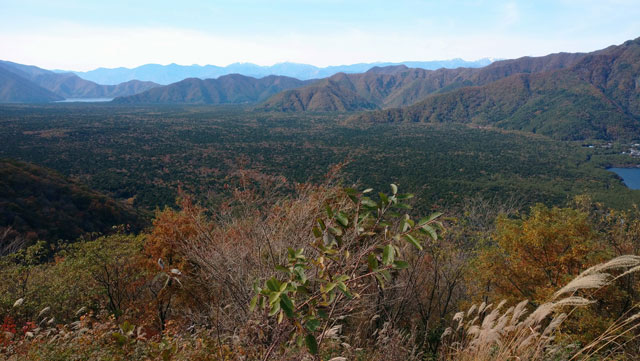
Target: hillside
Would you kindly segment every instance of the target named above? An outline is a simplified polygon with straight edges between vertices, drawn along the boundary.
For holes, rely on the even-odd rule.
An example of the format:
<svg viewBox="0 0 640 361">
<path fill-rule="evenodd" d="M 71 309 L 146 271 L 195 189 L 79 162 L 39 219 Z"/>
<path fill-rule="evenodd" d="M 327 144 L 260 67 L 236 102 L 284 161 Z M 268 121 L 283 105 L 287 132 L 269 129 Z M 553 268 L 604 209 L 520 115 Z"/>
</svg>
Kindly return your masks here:
<svg viewBox="0 0 640 361">
<path fill-rule="evenodd" d="M 416 61 L 397 63 L 363 63 L 323 67 L 319 67 L 312 65 L 287 62 L 275 64 L 271 66 L 261 66 L 250 63 L 234 63 L 227 66 L 203 65 L 186 65 L 170 64 L 166 65 L 154 64 L 147 64 L 134 68 L 100 68 L 85 72 L 72 72 L 82 78 L 101 84 L 116 84 L 132 80 L 144 80 L 166 85 L 190 78 L 209 79 L 231 74 L 239 74 L 259 78 L 271 75 L 287 76 L 303 80 L 318 79 L 328 77 L 340 72 L 351 73 L 362 73 L 375 66 L 384 66 L 405 64 L 410 67 L 428 69 L 468 67 L 481 67 L 490 64 L 491 60 L 486 58 L 475 61 L 467 61 L 459 59 L 428 61 Z"/>
<path fill-rule="evenodd" d="M 517 74 L 484 86 L 463 88 L 442 94 L 435 94 L 418 103 L 406 108 L 392 109 L 362 114 L 353 118 L 354 122 L 394 122 L 403 121 L 426 122 L 461 122 L 495 126 L 508 129 L 524 130 L 552 136 L 561 139 L 582 139 L 589 138 L 612 139 L 628 139 L 640 136 L 640 38 L 587 55 L 569 68 L 535 74 Z"/>
<path fill-rule="evenodd" d="M 15 74 L 0 67 L 0 103 L 39 103 L 60 100 L 64 99 L 60 96 L 55 94 L 48 90 L 41 87 L 34 83 Z"/>
<path fill-rule="evenodd" d="M 54 242 L 59 239 L 74 240 L 84 234 L 91 232 L 110 232 L 113 225 L 130 224 L 135 230 L 142 224 L 139 216 L 131 209 L 101 194 L 66 179 L 52 170 L 27 163 L 4 159 L 0 159 L 0 228 L 10 227 L 15 231 L 32 241 L 38 239 Z"/>
<path fill-rule="evenodd" d="M 0 61 L 0 68 L 32 83 L 57 95 L 57 98 L 52 100 L 61 100 L 64 98 L 113 98 L 119 96 L 125 96 L 135 94 L 152 88 L 158 86 L 156 83 L 134 80 L 116 85 L 102 85 L 83 79 L 72 73 L 56 73 L 33 66 L 25 65 L 4 61 Z M 4 80 L 1 84 L 5 84 Z"/>
<path fill-rule="evenodd" d="M 302 86 L 309 82 L 282 76 L 269 76 L 258 79 L 237 74 L 231 74 L 215 79 L 202 80 L 197 78 L 189 78 L 179 82 L 165 86 L 154 88 L 136 95 L 114 99 L 114 103 L 127 104 L 225 104 L 253 103 L 260 102 L 281 91 Z"/>
<path fill-rule="evenodd" d="M 499 61 L 483 68 L 467 68 L 428 70 L 415 68 L 409 68 L 403 65 L 387 67 L 375 67 L 362 74 L 348 74 L 340 73 L 302 88 L 275 95 L 260 107 L 265 110 L 282 111 L 329 111 L 344 110 L 349 111 L 406 106 L 421 100 L 433 93 L 444 92 L 467 86 L 482 85 L 519 73 L 535 73 L 564 68 L 582 58 L 585 54 L 577 53 L 559 53 L 540 57 L 524 57 L 519 59 Z"/>
</svg>

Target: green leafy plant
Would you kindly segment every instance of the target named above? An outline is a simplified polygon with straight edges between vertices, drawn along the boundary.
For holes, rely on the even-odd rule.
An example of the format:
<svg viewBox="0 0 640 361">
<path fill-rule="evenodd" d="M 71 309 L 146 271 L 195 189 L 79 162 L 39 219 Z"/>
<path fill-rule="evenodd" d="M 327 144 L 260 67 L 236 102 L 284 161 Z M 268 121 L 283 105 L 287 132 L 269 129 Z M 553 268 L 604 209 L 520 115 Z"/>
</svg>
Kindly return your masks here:
<svg viewBox="0 0 640 361">
<path fill-rule="evenodd" d="M 305 344 L 310 354 L 317 355 L 324 340 L 331 335 L 329 331 L 356 309 L 365 297 L 380 290 L 392 281 L 394 273 L 407 268 L 408 264 L 403 257 L 407 252 L 422 250 L 424 242 L 435 241 L 444 228 L 438 212 L 422 219 L 414 219 L 406 212 L 412 208 L 407 202 L 414 195 L 398 193 L 398 187 L 391 183 L 391 194 L 379 193 L 375 201 L 370 195 L 372 188 L 360 192 L 352 188 L 345 188 L 343 196 L 350 201 L 327 205 L 324 216 L 317 219 L 317 224 L 312 230 L 313 235 L 308 248 L 288 249 L 286 263 L 274 266 L 277 274 L 265 281 L 263 286 L 255 285 L 255 295 L 251 301 L 251 309 L 261 309 L 276 320 L 283 336 L 276 338 L 265 359 L 279 342 L 286 341 L 300 345 Z"/>
</svg>

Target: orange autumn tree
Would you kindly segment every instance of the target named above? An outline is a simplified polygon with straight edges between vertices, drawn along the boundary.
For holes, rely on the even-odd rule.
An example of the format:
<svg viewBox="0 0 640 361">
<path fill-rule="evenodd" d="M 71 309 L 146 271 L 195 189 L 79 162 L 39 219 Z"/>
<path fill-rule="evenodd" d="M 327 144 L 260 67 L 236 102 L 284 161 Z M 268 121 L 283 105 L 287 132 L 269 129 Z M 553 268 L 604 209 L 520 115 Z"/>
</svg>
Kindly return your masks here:
<svg viewBox="0 0 640 361">
<path fill-rule="evenodd" d="M 481 250 L 479 256 L 478 272 L 487 298 L 494 300 L 507 299 L 513 301 L 527 299 L 535 303 L 545 301 L 559 288 L 583 270 L 603 259 L 605 248 L 596 241 L 596 234 L 589 220 L 589 213 L 571 208 L 546 207 L 540 204 L 531 208 L 529 216 L 513 220 L 503 216 L 498 217 L 491 245 Z"/>
<path fill-rule="evenodd" d="M 187 281 L 191 272 L 187 260 L 180 252 L 180 245 L 196 236 L 209 226 L 208 222 L 203 221 L 203 209 L 195 204 L 190 197 L 182 195 L 178 200 L 180 211 L 169 208 L 157 212 L 151 231 L 147 238 L 144 246 L 147 257 L 146 267 L 156 273 L 156 277 L 149 284 L 149 290 L 152 297 L 148 311 L 154 314 L 160 328 L 164 331 L 168 321 L 174 317 L 174 311 L 178 305 L 190 304 L 200 298 L 195 295 L 192 283 Z"/>
<path fill-rule="evenodd" d="M 151 232 L 148 236 L 145 245 L 145 251 L 150 257 L 150 262 L 156 263 L 160 258 L 167 268 L 171 268 L 182 269 L 186 266 L 184 258 L 180 256 L 178 248 L 180 244 L 188 240 L 196 237 L 199 233 L 203 231 L 202 227 L 207 227 L 208 222 L 201 219 L 203 215 L 204 210 L 193 202 L 193 200 L 189 197 L 182 195 L 178 202 L 180 207 L 179 211 L 167 207 L 163 210 L 156 213 Z"/>
</svg>

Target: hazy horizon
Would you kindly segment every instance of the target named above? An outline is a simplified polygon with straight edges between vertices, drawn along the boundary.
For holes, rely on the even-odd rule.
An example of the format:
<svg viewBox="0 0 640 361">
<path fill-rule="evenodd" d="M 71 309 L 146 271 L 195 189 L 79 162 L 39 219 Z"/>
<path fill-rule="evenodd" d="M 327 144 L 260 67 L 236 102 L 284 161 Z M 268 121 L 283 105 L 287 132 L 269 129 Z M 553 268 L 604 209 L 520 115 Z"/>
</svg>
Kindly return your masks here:
<svg viewBox="0 0 640 361">
<path fill-rule="evenodd" d="M 23 64 L 32 64 L 43 68 L 84 71 L 100 68 L 135 67 L 146 64 L 216 64 L 249 63 L 265 66 L 285 62 L 311 64 L 318 67 L 362 63 L 445 60 L 459 58 L 469 60 L 487 58 L 506 59 L 527 56 L 539 56 L 557 52 L 590 52 L 640 36 L 640 3 L 629 0 L 594 1 L 586 0 L 538 1 L 534 4 L 524 1 L 463 0 L 445 3 L 433 1 L 403 0 L 390 5 L 382 1 L 304 0 L 211 2 L 202 0 L 184 1 L 175 9 L 171 4 L 143 1 L 132 4 L 122 0 L 109 2 L 69 0 L 53 3 L 43 0 L 8 1 L 1 0 L 3 11 L 0 15 L 0 58 Z"/>
</svg>

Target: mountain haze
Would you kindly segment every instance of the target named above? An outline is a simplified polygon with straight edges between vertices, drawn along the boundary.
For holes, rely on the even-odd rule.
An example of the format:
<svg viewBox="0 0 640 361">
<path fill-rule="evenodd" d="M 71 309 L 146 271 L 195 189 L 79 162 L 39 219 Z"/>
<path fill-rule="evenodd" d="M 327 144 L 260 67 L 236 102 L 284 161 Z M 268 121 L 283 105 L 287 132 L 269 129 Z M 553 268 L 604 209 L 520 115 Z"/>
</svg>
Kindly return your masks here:
<svg viewBox="0 0 640 361">
<path fill-rule="evenodd" d="M 482 67 L 491 63 L 490 59 L 482 59 L 475 61 L 467 61 L 460 59 L 437 61 L 426 61 L 422 62 L 416 61 L 397 63 L 382 62 L 374 63 L 364 63 L 326 67 L 322 68 L 311 65 L 286 62 L 268 66 L 261 66 L 250 63 L 235 63 L 224 67 L 211 65 L 184 65 L 172 64 L 166 65 L 148 64 L 133 68 L 100 68 L 85 72 L 72 72 L 82 78 L 101 84 L 116 84 L 132 80 L 150 81 L 165 85 L 189 78 L 209 79 L 231 74 L 239 74 L 259 78 L 274 75 L 286 76 L 304 80 L 324 78 L 340 72 L 351 73 L 362 73 L 375 66 L 386 66 L 403 64 L 410 67 L 429 69 L 466 67 Z"/>
</svg>

